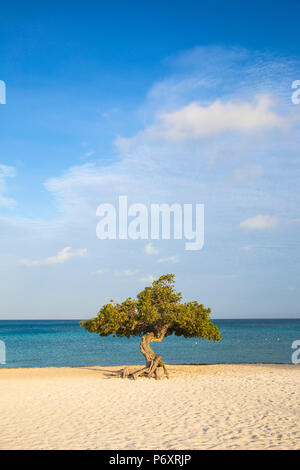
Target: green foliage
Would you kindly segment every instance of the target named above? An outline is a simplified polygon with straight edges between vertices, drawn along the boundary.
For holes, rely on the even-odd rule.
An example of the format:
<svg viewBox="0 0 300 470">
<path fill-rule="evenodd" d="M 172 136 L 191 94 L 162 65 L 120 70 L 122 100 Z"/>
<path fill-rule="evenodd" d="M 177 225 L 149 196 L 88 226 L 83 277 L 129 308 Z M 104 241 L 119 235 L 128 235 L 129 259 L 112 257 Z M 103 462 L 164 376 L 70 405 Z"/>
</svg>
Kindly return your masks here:
<svg viewBox="0 0 300 470">
<path fill-rule="evenodd" d="M 175 274 L 166 274 L 153 282 L 151 287 L 147 287 L 137 295 L 136 300 L 129 298 L 120 304 L 112 301 L 101 308 L 98 314 L 95 318 L 81 322 L 81 324 L 87 331 L 97 333 L 101 336 L 107 336 L 112 335 L 124 337 L 136 336 L 140 336 L 151 332 L 158 336 L 164 326 L 168 325 L 166 336 L 173 334 L 186 337 L 197 337 L 215 341 L 219 341 L 221 337 L 219 330 L 210 320 L 210 315 L 211 309 L 207 308 L 195 301 L 191 302 L 183 303 L 181 293 L 176 293 L 174 285 Z"/>
</svg>

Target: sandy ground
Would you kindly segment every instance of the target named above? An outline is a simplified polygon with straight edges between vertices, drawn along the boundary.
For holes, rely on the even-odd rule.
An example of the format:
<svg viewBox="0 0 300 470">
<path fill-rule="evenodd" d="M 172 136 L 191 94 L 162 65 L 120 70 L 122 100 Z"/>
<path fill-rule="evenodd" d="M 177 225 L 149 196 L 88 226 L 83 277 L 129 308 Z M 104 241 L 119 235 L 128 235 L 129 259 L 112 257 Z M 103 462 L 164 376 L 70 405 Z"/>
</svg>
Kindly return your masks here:
<svg viewBox="0 0 300 470">
<path fill-rule="evenodd" d="M 0 449 L 206 449 L 295 449 L 300 447 L 300 410 L 299 403 L 300 381 L 300 366 L 296 365 L 174 365 L 169 367 L 171 375 L 169 380 L 156 381 L 152 379 L 124 380 L 117 377 L 118 367 L 15 369 L 0 369 Z"/>
</svg>

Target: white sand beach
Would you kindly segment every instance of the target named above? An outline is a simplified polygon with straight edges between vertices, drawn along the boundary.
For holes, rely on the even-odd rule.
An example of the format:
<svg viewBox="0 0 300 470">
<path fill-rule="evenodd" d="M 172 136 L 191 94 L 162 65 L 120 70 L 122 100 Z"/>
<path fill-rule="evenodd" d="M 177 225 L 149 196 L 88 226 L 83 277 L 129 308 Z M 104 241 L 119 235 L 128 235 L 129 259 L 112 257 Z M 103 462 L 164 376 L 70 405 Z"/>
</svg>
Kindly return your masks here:
<svg viewBox="0 0 300 470">
<path fill-rule="evenodd" d="M 299 403 L 300 381 L 300 367 L 295 365 L 177 365 L 169 366 L 170 380 L 139 379 L 135 381 L 117 378 L 118 367 L 10 369 L 0 369 L 0 449 L 179 449 L 295 449 L 300 447 L 300 410 Z"/>
</svg>

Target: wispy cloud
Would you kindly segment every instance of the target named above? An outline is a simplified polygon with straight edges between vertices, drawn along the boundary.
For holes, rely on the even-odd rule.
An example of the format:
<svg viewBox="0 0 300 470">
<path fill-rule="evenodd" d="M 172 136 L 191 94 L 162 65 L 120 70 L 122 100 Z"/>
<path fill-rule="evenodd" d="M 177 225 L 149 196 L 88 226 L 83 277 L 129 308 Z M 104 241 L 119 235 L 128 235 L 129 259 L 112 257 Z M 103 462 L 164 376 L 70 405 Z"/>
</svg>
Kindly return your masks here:
<svg viewBox="0 0 300 470">
<path fill-rule="evenodd" d="M 247 230 L 259 230 L 272 229 L 277 227 L 279 223 L 279 218 L 274 216 L 266 215 L 262 215 L 260 214 L 253 217 L 245 220 L 240 223 L 240 227 Z"/>
<path fill-rule="evenodd" d="M 149 255 L 155 255 L 159 254 L 159 250 L 154 247 L 153 247 L 152 243 L 148 243 L 147 245 L 146 243 L 145 249 L 145 253 Z"/>
<path fill-rule="evenodd" d="M 108 269 L 106 268 L 102 268 L 104 269 L 99 269 L 94 272 L 94 274 L 98 275 L 102 275 L 108 272 Z"/>
<path fill-rule="evenodd" d="M 21 264 L 28 267 L 45 266 L 53 266 L 58 264 L 62 264 L 69 260 L 70 258 L 75 257 L 81 257 L 87 254 L 87 249 L 80 249 L 74 250 L 70 247 L 65 247 L 56 255 L 42 259 L 38 260 L 31 260 L 25 259 L 21 260 Z"/>
<path fill-rule="evenodd" d="M 87 151 L 84 155 L 84 157 L 88 158 L 95 154 L 95 150 L 91 150 Z"/>
<path fill-rule="evenodd" d="M 157 264 L 158 259 L 166 260 L 169 253 L 179 253 L 186 273 L 191 272 L 202 282 L 201 273 L 197 268 L 199 257 L 191 257 L 180 248 L 181 241 L 171 243 L 167 254 L 163 251 L 166 243 L 157 240 L 145 247 L 146 241 L 130 245 L 129 241 L 100 242 L 95 235 L 96 218 L 95 211 L 98 205 L 105 202 L 115 204 L 119 194 L 127 194 L 129 202 L 154 203 L 206 203 L 205 229 L 207 237 L 206 249 L 199 255 L 202 262 L 221 268 L 223 249 L 236 252 L 237 247 L 257 242 L 236 229 L 240 221 L 244 230 L 262 230 L 270 225 L 270 219 L 245 221 L 246 218 L 258 214 L 275 214 L 281 221 L 299 217 L 298 167 L 299 163 L 298 152 L 300 135 L 297 121 L 291 122 L 291 128 L 281 130 L 291 113 L 300 120 L 300 106 L 291 106 L 291 83 L 299 74 L 299 67 L 291 66 L 289 71 L 285 57 L 276 58 L 256 55 L 247 51 L 236 54 L 231 51 L 199 48 L 183 55 L 159 83 L 154 84 L 140 108 L 130 115 L 128 125 L 112 129 L 129 143 L 129 147 L 119 147 L 117 154 L 99 154 L 99 159 L 82 165 L 72 166 L 61 172 L 58 167 L 49 174 L 46 183 L 51 207 L 57 207 L 57 213 L 46 219 L 28 219 L 35 210 L 27 204 L 40 194 L 37 188 L 33 188 L 29 198 L 22 201 L 23 219 L 0 216 L 0 234 L 5 243 L 4 249 L 20 259 L 24 256 L 24 236 L 32 260 L 27 260 L 27 265 L 39 265 L 46 262 L 31 254 L 38 245 L 40 253 L 57 253 L 56 247 L 77 246 L 78 240 L 96 256 L 89 257 L 89 272 L 95 272 L 98 267 L 109 266 L 109 276 L 103 276 L 100 281 L 105 285 L 99 294 L 99 302 L 105 302 L 108 290 L 119 284 L 114 276 L 116 268 L 131 267 L 135 250 L 139 245 L 146 259 L 137 259 L 133 266 L 140 269 L 139 275 L 125 278 L 129 283 L 141 278 L 141 282 L 151 282 L 153 269 L 168 264 Z M 298 225 L 286 224 L 289 239 L 277 230 L 268 233 L 268 244 L 281 243 L 283 253 L 287 254 Z M 251 261 L 255 262 L 254 272 L 263 275 L 265 264 L 259 253 L 264 253 L 259 246 Z M 81 306 L 77 300 L 72 299 L 74 310 L 80 311 L 87 300 L 94 295 L 92 286 L 87 285 Z M 287 263 L 297 262 L 292 255 L 280 258 L 280 273 L 294 273 L 293 269 L 285 269 Z M 215 292 L 216 272 L 204 279 L 208 292 Z M 99 153 L 99 142 L 93 141 L 80 150 L 79 155 L 94 149 Z M 238 287 L 243 286 L 243 274 L 241 265 L 235 265 Z M 262 93 L 276 97 L 265 101 L 255 98 Z M 235 307 L 236 298 L 228 293 L 228 305 Z M 187 276 L 181 287 L 191 289 Z M 216 298 L 216 305 L 222 313 L 225 308 Z M 260 184 L 249 187 L 248 183 L 258 181 L 261 177 Z M 263 234 L 263 243 L 265 232 L 250 231 L 250 235 L 258 233 Z M 239 123 L 235 115 L 243 116 L 243 121 Z M 11 300 L 7 289 L 7 304 Z M 39 212 L 43 218 L 48 211 Z M 99 276 L 105 272 L 99 268 Z M 19 194 L 24 193 L 20 185 Z M 43 204 L 42 198 L 37 207 Z"/>
<path fill-rule="evenodd" d="M 148 283 L 152 283 L 155 279 L 155 277 L 154 276 L 150 274 L 150 275 L 145 276 L 140 278 L 140 281 L 143 282 Z"/>
<path fill-rule="evenodd" d="M 120 276 L 124 275 L 122 276 L 132 276 L 136 275 L 139 271 L 138 269 L 124 269 L 126 270 L 118 271 L 117 270 L 116 275 Z"/>
<path fill-rule="evenodd" d="M 11 198 L 5 196 L 6 186 L 6 179 L 9 178 L 15 177 L 16 173 L 16 171 L 14 167 L 5 165 L 4 164 L 0 164 L 0 206 L 9 207 L 13 207 L 11 206 L 15 205 L 15 200 Z"/>
<path fill-rule="evenodd" d="M 173 256 L 163 258 L 159 258 L 157 262 L 160 263 L 170 263 L 174 264 L 179 262 L 179 257 L 175 255 Z"/>
</svg>

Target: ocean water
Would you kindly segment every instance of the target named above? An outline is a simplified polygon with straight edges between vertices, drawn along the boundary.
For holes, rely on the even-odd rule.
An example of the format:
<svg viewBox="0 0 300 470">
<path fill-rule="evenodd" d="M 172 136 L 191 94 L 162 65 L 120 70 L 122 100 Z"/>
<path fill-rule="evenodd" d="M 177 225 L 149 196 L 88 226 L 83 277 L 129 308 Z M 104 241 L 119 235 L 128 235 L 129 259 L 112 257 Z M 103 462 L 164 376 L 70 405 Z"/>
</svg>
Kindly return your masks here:
<svg viewBox="0 0 300 470">
<path fill-rule="evenodd" d="M 6 354 L 6 364 L 0 364 L 0 368 L 62 366 L 115 365 L 128 364 L 144 364 L 144 359 L 139 350 L 139 338 L 102 338 L 95 334 L 91 334 L 79 327 L 79 321 L 0 321 L 0 341 L 5 342 Z M 291 363 L 292 347 L 293 341 L 300 340 L 300 319 L 270 320 L 231 320 L 214 320 L 222 334 L 222 342 L 215 343 L 195 338 L 189 339 L 172 336 L 164 339 L 162 343 L 153 343 L 153 349 L 163 355 L 163 359 L 169 364 L 185 363 Z"/>
</svg>

